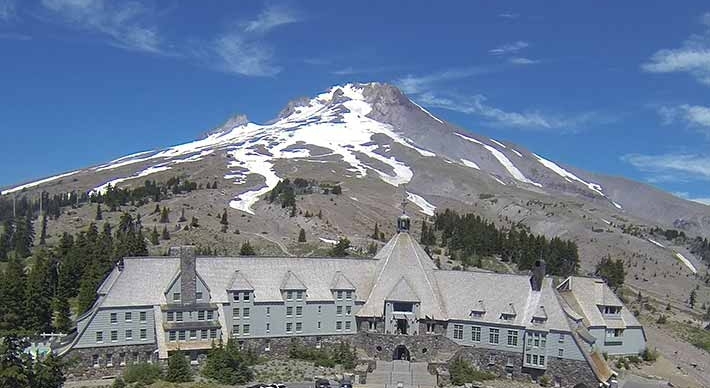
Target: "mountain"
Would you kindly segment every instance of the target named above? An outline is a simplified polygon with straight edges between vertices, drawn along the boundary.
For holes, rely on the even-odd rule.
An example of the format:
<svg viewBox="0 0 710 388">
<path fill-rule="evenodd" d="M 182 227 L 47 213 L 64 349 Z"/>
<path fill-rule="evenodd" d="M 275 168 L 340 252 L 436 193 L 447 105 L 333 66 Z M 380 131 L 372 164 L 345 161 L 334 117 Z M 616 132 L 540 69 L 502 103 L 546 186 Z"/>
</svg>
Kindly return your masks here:
<svg viewBox="0 0 710 388">
<path fill-rule="evenodd" d="M 479 214 L 503 226 L 521 222 L 533 232 L 575 240 L 579 246 L 583 272 L 589 272 L 604 254 L 623 258 L 634 268 L 631 283 L 645 289 L 662 270 L 679 280 L 658 282 L 661 291 L 686 298 L 690 285 L 683 280 L 706 265 L 689 253 L 686 247 L 647 234 L 649 227 L 676 228 L 690 236 L 705 235 L 710 229 L 710 207 L 670 195 L 644 184 L 617 177 L 604 176 L 556 163 L 517 145 L 480 136 L 439 119 L 409 99 L 397 87 L 379 83 L 338 85 L 314 98 L 299 98 L 289 103 L 275 119 L 265 124 L 250 123 L 244 115 L 236 116 L 198 140 L 167 148 L 136 153 L 102 164 L 2 190 L 3 195 L 44 190 L 51 193 L 78 190 L 99 193 L 111 186 L 137 187 L 147 179 L 161 181 L 178 175 L 205 184 L 218 180 L 219 190 L 193 192 L 174 199 L 172 209 L 187 208 L 196 214 L 217 215 L 226 206 L 243 233 L 216 238 L 208 233 L 201 237 L 210 244 L 229 245 L 246 238 L 247 232 L 287 250 L 302 226 L 314 240 L 329 241 L 344 234 L 363 247 L 374 224 L 387 225 L 399 210 L 403 192 L 399 185 L 405 185 L 409 211 L 421 218 L 448 207 Z M 298 177 L 340 184 L 344 192 L 340 197 L 305 196 L 298 201 L 299 211 L 324 212 L 326 221 L 302 217 L 289 218 L 288 211 L 261 199 L 282 179 Z M 149 204 L 135 209 L 149 217 Z M 642 233 L 627 233 L 631 225 L 641 229 Z M 66 228 L 72 227 L 70 221 L 59 221 Z"/>
</svg>

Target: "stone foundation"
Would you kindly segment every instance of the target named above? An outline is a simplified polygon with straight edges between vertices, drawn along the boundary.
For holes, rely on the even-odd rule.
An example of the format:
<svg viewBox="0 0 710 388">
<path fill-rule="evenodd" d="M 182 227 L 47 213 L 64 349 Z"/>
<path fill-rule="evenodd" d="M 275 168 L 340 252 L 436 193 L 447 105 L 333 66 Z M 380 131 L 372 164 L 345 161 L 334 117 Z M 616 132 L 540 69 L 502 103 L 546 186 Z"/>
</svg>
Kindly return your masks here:
<svg viewBox="0 0 710 388">
<path fill-rule="evenodd" d="M 571 387 L 578 383 L 583 383 L 590 387 L 595 387 L 598 385 L 598 381 L 591 368 L 586 361 L 571 360 L 567 359 L 550 358 L 548 361 L 548 365 L 547 374 L 553 377 L 553 382 L 556 381 L 563 387 Z"/>
<path fill-rule="evenodd" d="M 422 335 L 418 336 L 396 335 L 390 335 L 367 332 L 362 332 L 353 337 L 353 345 L 362 350 L 370 357 L 377 360 L 392 360 L 396 348 L 401 345 L 405 346 L 409 352 L 410 356 L 410 361 L 426 362 L 441 361 L 446 361 L 457 351 L 460 346 L 444 336 L 440 335 Z"/>
<path fill-rule="evenodd" d="M 138 345 L 118 346 L 85 348 L 73 349 L 63 357 L 68 361 L 68 367 L 66 373 L 69 379 L 87 379 L 98 378 L 117 375 L 121 374 L 127 365 L 136 362 L 158 362 L 157 351 L 157 347 L 154 343 L 149 345 Z M 94 365 L 94 355 L 98 356 L 98 365 Z"/>
</svg>

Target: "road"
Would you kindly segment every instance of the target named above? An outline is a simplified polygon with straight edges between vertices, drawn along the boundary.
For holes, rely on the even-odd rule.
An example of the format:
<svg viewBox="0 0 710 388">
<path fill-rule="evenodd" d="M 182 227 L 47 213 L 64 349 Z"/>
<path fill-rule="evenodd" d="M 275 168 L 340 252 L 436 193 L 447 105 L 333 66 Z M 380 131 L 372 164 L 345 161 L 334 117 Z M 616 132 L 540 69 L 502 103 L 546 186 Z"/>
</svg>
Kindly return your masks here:
<svg viewBox="0 0 710 388">
<path fill-rule="evenodd" d="M 243 232 L 246 234 L 250 234 L 266 240 L 277 245 L 287 256 L 293 256 L 282 242 L 275 239 L 273 239 L 262 234 L 255 233 L 251 232 Z"/>
</svg>

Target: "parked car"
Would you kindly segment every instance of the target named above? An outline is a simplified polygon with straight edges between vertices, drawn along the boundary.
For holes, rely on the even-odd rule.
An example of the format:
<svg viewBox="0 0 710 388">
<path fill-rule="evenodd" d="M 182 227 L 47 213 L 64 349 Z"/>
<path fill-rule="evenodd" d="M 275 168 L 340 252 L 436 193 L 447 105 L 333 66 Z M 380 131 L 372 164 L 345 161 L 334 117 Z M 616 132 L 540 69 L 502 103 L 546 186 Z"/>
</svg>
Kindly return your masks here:
<svg viewBox="0 0 710 388">
<path fill-rule="evenodd" d="M 323 379 L 316 379 L 314 387 L 317 388 L 331 388 L 329 380 Z"/>
</svg>

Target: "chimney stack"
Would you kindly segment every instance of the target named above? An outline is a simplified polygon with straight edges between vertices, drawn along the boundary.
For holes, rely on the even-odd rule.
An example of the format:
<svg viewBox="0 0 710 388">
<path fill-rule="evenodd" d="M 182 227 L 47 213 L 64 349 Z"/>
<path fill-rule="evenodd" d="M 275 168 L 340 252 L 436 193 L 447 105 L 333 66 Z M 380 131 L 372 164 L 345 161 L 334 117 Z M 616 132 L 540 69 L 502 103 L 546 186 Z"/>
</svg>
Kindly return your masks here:
<svg viewBox="0 0 710 388">
<path fill-rule="evenodd" d="M 535 261 L 532 270 L 532 274 L 530 280 L 531 287 L 533 291 L 541 291 L 543 281 L 545 277 L 546 271 L 546 265 L 544 260 L 540 259 Z"/>
<path fill-rule="evenodd" d="M 180 256 L 180 264 L 181 304 L 186 305 L 196 304 L 196 252 L 194 246 L 182 246 L 178 247 L 170 247 L 170 256 Z"/>
</svg>

